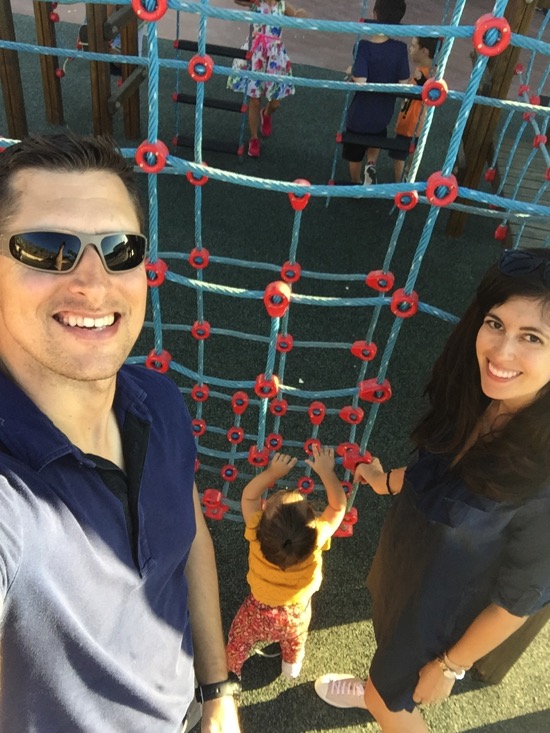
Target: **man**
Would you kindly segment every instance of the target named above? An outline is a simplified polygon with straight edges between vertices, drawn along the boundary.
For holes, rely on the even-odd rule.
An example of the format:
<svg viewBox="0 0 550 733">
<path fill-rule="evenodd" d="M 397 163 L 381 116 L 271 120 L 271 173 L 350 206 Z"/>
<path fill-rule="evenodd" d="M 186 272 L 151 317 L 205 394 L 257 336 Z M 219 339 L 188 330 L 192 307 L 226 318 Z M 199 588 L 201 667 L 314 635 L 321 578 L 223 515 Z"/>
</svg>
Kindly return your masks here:
<svg viewBox="0 0 550 733">
<path fill-rule="evenodd" d="M 33 136 L 0 154 L 0 662 L 0 730 L 6 733 L 178 733 L 193 724 L 185 716 L 194 697 L 194 674 L 203 700 L 202 733 L 239 733 L 232 680 L 228 680 L 213 549 L 193 483 L 195 452 L 189 417 L 176 386 L 168 378 L 140 367 L 123 365 L 143 325 L 147 287 L 145 271 L 146 239 L 141 235 L 143 219 L 132 168 L 107 140 L 60 134 L 49 137 Z"/>
</svg>

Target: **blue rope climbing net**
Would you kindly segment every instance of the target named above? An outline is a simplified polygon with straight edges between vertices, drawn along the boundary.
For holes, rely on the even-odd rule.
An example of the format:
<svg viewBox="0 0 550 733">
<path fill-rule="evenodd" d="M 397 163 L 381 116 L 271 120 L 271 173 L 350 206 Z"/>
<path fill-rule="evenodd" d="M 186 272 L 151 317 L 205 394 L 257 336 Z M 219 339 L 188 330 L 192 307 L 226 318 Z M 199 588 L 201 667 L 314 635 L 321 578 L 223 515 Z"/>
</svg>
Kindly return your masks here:
<svg viewBox="0 0 550 733">
<path fill-rule="evenodd" d="M 550 44 L 544 40 L 548 17 L 544 19 L 536 39 L 512 33 L 503 15 L 508 0 L 496 0 L 493 12 L 480 18 L 474 26 L 460 25 L 467 0 L 458 0 L 452 12 L 446 3 L 443 25 L 390 25 L 276 17 L 280 27 L 350 34 L 350 42 L 382 32 L 395 37 L 426 36 L 442 38 L 435 73 L 423 95 L 427 109 L 406 182 L 369 186 L 313 185 L 304 180 L 293 181 L 273 180 L 206 165 L 203 161 L 203 114 L 208 81 L 212 76 L 284 81 L 288 78 L 216 64 L 206 53 L 208 19 L 253 24 L 259 16 L 247 10 L 217 8 L 205 0 L 127 0 L 141 20 L 147 21 L 146 50 L 141 57 L 117 55 L 117 62 L 146 66 L 148 74 L 148 137 L 135 149 L 124 150 L 148 176 L 150 261 L 148 267 L 154 345 L 149 354 L 129 359 L 164 373 L 171 370 L 190 400 L 199 455 L 198 480 L 208 517 L 240 520 L 238 489 L 257 467 L 265 465 L 272 450 L 311 450 L 312 443 L 331 434 L 331 423 L 346 427 L 347 440 L 338 445 L 350 507 L 339 534 L 350 535 L 357 518 L 353 508 L 354 490 L 350 480 L 355 463 L 368 457 L 367 448 L 380 407 L 392 396 L 390 364 L 403 323 L 420 312 L 454 324 L 456 317 L 422 300 L 415 289 L 437 219 L 445 208 L 496 219 L 496 239 L 513 230 L 514 246 L 520 246 L 526 228 L 532 221 L 550 222 L 550 204 L 546 195 L 550 180 L 550 158 L 545 144 L 550 108 L 541 98 L 550 66 L 531 90 L 535 56 L 550 57 Z M 328 201 L 335 198 L 383 199 L 395 202 L 395 224 L 384 259 L 376 271 L 345 274 L 302 269 L 300 265 L 300 235 L 306 224 L 311 196 Z M 288 194 L 292 231 L 286 254 L 278 253 L 276 263 L 220 256 L 202 234 L 203 192 L 209 181 Z M 485 178 L 490 182 L 498 167 L 500 178 L 495 194 L 459 186 L 454 175 L 463 134 L 474 104 L 503 109 L 505 116 Z M 183 76 L 190 74 L 196 83 L 193 161 L 170 155 L 166 143 L 159 139 L 159 76 L 162 68 Z M 181 176 L 193 186 L 195 225 L 193 248 L 166 251 L 159 239 L 159 175 Z M 330 310 L 336 319 L 339 309 L 352 309 L 361 324 L 371 315 L 360 339 L 353 342 L 292 339 L 292 312 L 305 305 Z M 529 51 L 529 63 L 516 71 L 522 80 L 518 100 L 490 98 L 479 92 L 489 59 L 511 45 Z M 306 389 L 294 377 L 286 378 L 291 360 L 309 361 L 318 349 L 334 351 L 335 359 L 356 361 L 357 369 L 353 383 L 338 384 L 339 368 L 334 367 L 334 387 Z M 255 373 L 231 380 L 206 369 L 209 339 L 220 335 L 234 343 L 258 344 Z M 208 298 L 212 295 L 251 302 L 261 315 L 269 315 L 269 331 L 260 334 L 231 329 L 208 321 Z M 197 53 L 191 59 L 160 57 L 157 23 L 169 9 L 178 11 L 178 27 L 190 16 L 199 16 Z M 415 180 L 438 109 L 448 99 L 460 104 L 442 168 L 421 181 Z M 410 210 L 424 205 L 428 212 L 405 282 L 398 288 L 390 268 Z M 455 39 L 471 39 L 476 55 L 465 92 L 448 90 L 444 79 Z M 196 313 L 192 323 L 166 324 L 161 317 L 167 282 L 195 295 Z M 215 282 L 208 274 L 211 264 L 272 274 L 272 280 L 265 290 L 253 290 Z M 42 54 L 111 62 L 112 55 L 0 41 L 0 48 Z M 293 77 L 294 86 L 341 91 L 343 111 L 357 87 L 353 82 Z M 182 332 L 196 348 L 195 369 L 173 357 L 172 343 Z M 322 285 L 327 281 L 345 284 L 364 283 L 365 297 L 325 296 Z M 523 184 L 535 160 L 543 167 L 539 185 L 529 201 L 522 200 Z M 225 424 L 215 425 L 205 419 L 206 404 L 218 401 L 231 409 Z M 362 91 L 406 92 L 420 97 L 422 89 L 415 85 L 364 84 Z M 310 469 L 300 462 L 304 472 L 298 486 L 305 494 L 315 490 Z M 522 120 L 512 145 L 503 153 L 508 128 L 518 117 Z M 291 415 L 301 416 L 301 434 L 288 434 L 285 425 Z M 390 310 L 392 319 L 385 343 L 380 343 L 380 320 Z M 518 167 L 515 154 L 522 140 L 530 139 L 531 150 Z M 178 261 L 192 267 L 188 276 L 175 272 Z M 304 282 L 313 284 L 315 294 L 301 293 Z M 363 0 L 362 17 L 366 16 L 367 0 Z M 345 116 L 343 112 L 338 133 L 342 132 Z"/>
</svg>

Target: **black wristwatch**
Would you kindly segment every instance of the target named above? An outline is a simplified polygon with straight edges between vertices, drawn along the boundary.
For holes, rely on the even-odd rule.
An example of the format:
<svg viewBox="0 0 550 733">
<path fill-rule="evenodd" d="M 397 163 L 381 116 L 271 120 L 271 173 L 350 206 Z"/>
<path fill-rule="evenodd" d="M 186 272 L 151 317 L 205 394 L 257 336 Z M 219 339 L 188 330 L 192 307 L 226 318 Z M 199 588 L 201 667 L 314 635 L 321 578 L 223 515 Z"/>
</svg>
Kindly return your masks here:
<svg viewBox="0 0 550 733">
<path fill-rule="evenodd" d="M 225 696 L 238 694 L 241 690 L 241 684 L 237 675 L 233 672 L 229 672 L 227 679 L 218 682 L 196 686 L 195 696 L 198 703 L 202 703 Z"/>
</svg>

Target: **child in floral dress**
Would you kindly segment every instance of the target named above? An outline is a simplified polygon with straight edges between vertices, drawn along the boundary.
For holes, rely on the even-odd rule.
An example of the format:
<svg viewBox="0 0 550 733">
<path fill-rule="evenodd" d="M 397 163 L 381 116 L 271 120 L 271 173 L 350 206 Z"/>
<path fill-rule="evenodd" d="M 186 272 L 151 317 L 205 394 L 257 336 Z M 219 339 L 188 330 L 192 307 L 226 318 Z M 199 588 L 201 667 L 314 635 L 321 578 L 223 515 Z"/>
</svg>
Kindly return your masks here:
<svg viewBox="0 0 550 733">
<path fill-rule="evenodd" d="M 257 158 L 260 154 L 259 128 L 263 137 L 269 137 L 272 132 L 272 114 L 280 105 L 280 100 L 295 93 L 294 85 L 285 82 L 253 80 L 237 77 L 228 77 L 227 88 L 242 94 L 246 93 L 249 98 L 249 125 L 251 137 L 248 149 L 248 156 Z M 281 37 L 283 31 L 279 26 L 268 24 L 253 24 L 249 47 L 248 40 L 243 47 L 250 50 L 250 70 L 263 73 L 292 76 L 291 63 Z M 305 17 L 306 13 L 303 9 L 295 9 L 284 0 L 256 0 L 249 5 L 251 10 L 265 15 L 278 16 Z M 248 69 L 248 63 L 241 60 L 235 60 L 232 67 L 236 69 Z M 267 104 L 262 110 L 261 97 L 267 98 Z M 242 0 L 234 0 L 238 4 L 243 5 Z"/>
<path fill-rule="evenodd" d="M 297 677 L 301 669 L 311 614 L 311 597 L 319 589 L 322 579 L 322 553 L 330 548 L 330 539 L 342 522 L 346 508 L 346 497 L 341 483 L 334 471 L 334 448 L 312 448 L 312 460 L 305 461 L 319 476 L 326 491 L 328 506 L 318 518 L 312 507 L 298 491 L 279 491 L 269 497 L 262 510 L 262 494 L 279 479 L 287 475 L 296 463 L 296 459 L 276 452 L 268 467 L 248 483 L 242 492 L 241 505 L 245 526 L 245 537 L 249 543 L 249 569 L 247 577 L 251 592 L 242 604 L 231 625 L 227 647 L 228 669 L 240 676 L 242 667 L 255 643 L 262 641 L 280 643 L 282 656 L 282 673 L 289 678 Z"/>
</svg>

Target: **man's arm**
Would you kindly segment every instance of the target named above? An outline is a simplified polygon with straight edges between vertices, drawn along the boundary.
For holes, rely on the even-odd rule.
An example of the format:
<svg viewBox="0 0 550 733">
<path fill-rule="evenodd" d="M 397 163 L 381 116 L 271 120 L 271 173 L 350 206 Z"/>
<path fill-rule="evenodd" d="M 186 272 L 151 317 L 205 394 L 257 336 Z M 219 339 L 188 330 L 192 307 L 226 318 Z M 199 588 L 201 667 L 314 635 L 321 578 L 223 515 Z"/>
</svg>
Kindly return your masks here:
<svg viewBox="0 0 550 733">
<path fill-rule="evenodd" d="M 189 588 L 189 605 L 194 651 L 194 663 L 197 680 L 201 684 L 209 684 L 225 680 L 228 675 L 219 601 L 219 592 L 213 544 L 201 510 L 198 492 L 194 487 L 194 509 L 197 528 L 185 571 Z M 226 696 L 203 703 L 202 733 L 240 733 L 236 705 L 233 696 Z"/>
</svg>

